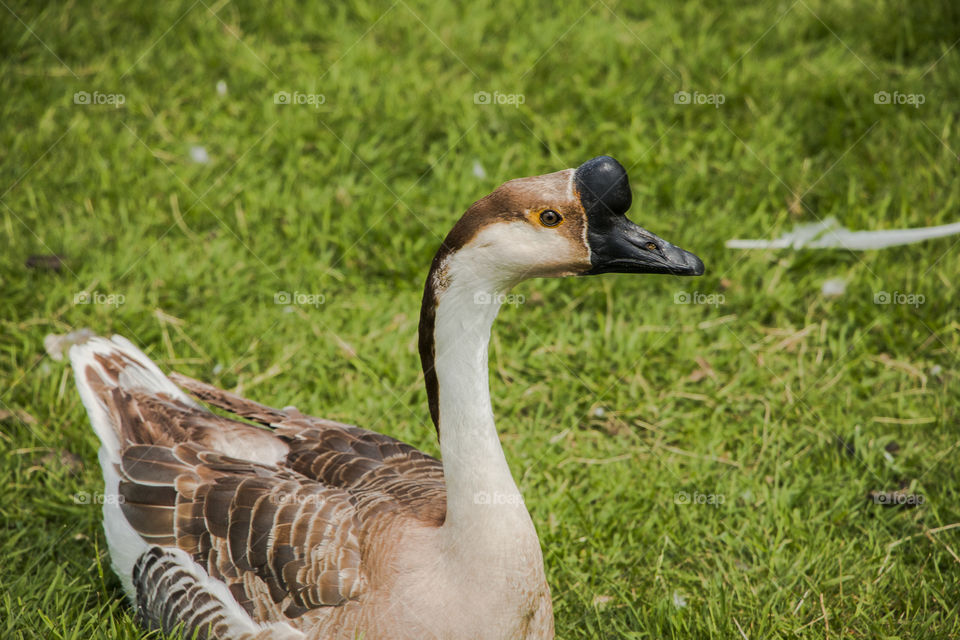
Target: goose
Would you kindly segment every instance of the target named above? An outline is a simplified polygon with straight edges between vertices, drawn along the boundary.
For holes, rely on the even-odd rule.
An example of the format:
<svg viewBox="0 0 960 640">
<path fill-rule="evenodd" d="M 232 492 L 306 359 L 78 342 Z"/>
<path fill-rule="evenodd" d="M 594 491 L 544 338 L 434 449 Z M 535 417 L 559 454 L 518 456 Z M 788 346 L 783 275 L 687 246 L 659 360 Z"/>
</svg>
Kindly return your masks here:
<svg viewBox="0 0 960 640">
<path fill-rule="evenodd" d="M 68 350 L 78 390 L 100 443 L 99 458 L 104 480 L 103 523 L 112 565 L 143 626 L 195 637 L 226 639 L 456 639 L 505 640 L 554 638 L 554 619 L 539 539 L 499 443 L 488 388 L 488 349 L 491 327 L 506 292 L 524 279 L 612 273 L 702 275 L 702 261 L 626 218 L 633 198 L 626 170 L 613 158 L 601 155 L 573 169 L 508 181 L 472 205 L 449 232 L 432 261 L 424 291 L 419 322 L 419 347 L 431 418 L 439 436 L 440 460 L 384 434 L 303 414 L 293 407 L 275 409 L 177 373 L 166 374 L 126 337 L 85 336 Z"/>
</svg>

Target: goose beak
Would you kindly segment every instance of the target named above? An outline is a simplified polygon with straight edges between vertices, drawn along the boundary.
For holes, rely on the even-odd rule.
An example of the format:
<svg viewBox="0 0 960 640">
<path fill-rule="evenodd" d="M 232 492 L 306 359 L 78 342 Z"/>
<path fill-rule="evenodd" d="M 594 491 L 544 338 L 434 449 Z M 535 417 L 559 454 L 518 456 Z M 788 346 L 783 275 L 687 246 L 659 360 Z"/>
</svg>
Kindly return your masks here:
<svg viewBox="0 0 960 640">
<path fill-rule="evenodd" d="M 704 274 L 704 264 L 696 255 L 672 244 L 634 223 L 624 216 L 612 220 L 609 228 L 603 234 L 589 234 L 592 267 L 586 275 L 606 273 L 666 274 L 686 276 L 698 276 Z"/>
<path fill-rule="evenodd" d="M 698 276 L 704 273 L 704 264 L 697 256 L 666 241 L 629 220 L 625 215 L 632 203 L 632 193 L 626 171 L 619 162 L 608 156 L 599 156 L 585 163 L 575 170 L 574 179 L 576 190 L 587 219 L 587 242 L 590 252 L 591 267 L 584 275 L 607 273 L 655 273 Z"/>
</svg>

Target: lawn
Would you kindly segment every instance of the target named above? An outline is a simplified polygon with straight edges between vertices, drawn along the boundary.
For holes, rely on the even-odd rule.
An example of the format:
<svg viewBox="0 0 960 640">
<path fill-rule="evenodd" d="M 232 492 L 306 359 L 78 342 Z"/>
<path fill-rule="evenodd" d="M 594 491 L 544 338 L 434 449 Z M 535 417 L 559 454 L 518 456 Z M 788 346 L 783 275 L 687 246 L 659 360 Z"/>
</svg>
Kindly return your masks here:
<svg viewBox="0 0 960 640">
<path fill-rule="evenodd" d="M 960 638 L 960 493 L 958 237 L 875 251 L 726 249 L 730 238 L 768 238 L 832 216 L 851 230 L 899 229 L 955 222 L 960 210 L 960 7 L 950 2 L 624 3 L 433 3 L 420 0 L 307 4 L 201 0 L 163 3 L 32 2 L 3 0 L 0 10 L 0 312 L 0 635 L 4 638 L 143 638 L 107 562 L 98 498 L 102 486 L 95 439 L 66 365 L 45 355 L 44 336 L 83 327 L 132 338 L 160 364 L 265 402 L 377 429 L 438 455 L 416 351 L 418 306 L 428 263 L 451 224 L 469 205 L 507 179 L 559 170 L 608 153 L 628 167 L 635 192 L 631 218 L 705 260 L 704 277 L 614 276 L 523 283 L 495 326 L 490 356 L 491 393 L 506 454 L 541 537 L 560 638 Z M 881 505 L 888 493 L 902 489 L 909 505 Z M 843 279 L 843 294 L 825 296 L 823 284 Z"/>
</svg>

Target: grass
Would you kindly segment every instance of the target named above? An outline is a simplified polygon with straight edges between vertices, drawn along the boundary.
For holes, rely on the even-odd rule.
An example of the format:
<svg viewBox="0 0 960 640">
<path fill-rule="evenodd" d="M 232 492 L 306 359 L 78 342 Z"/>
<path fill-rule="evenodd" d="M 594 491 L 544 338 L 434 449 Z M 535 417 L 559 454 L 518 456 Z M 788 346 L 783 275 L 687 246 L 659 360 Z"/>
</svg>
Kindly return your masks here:
<svg viewBox="0 0 960 640">
<path fill-rule="evenodd" d="M 0 290 L 0 470 L 7 490 L 0 492 L 0 636 L 12 638 L 142 638 L 108 564 L 95 496 L 102 487 L 94 437 L 66 366 L 45 356 L 43 337 L 81 327 L 127 335 L 161 364 L 263 401 L 378 429 L 437 454 L 414 344 L 422 277 L 442 236 L 465 207 L 506 179 L 567 168 L 606 152 L 629 166 L 635 191 L 631 218 L 704 258 L 708 273 L 700 279 L 614 276 L 521 284 L 524 304 L 503 309 L 490 353 L 492 397 L 508 459 L 539 529 L 561 638 L 947 638 L 960 636 L 960 487 L 958 483 L 958 255 L 955 237 L 875 252 L 725 250 L 729 237 L 767 238 L 831 215 L 855 231 L 953 223 L 960 203 L 956 97 L 960 88 L 959 9 L 949 2 L 622 3 L 607 0 L 567 6 L 474 2 L 462 8 L 413 0 L 300 5 L 238 1 L 107 4 L 72 0 L 52 3 L 5 2 L 0 14 Z M 902 488 L 924 500 L 914 508 L 886 508 L 866 499 L 868 492 Z M 720 106 L 674 103 L 678 90 L 724 95 Z M 925 96 L 919 107 L 874 103 L 877 91 Z M 325 96 L 323 105 L 275 104 L 275 92 Z M 522 96 L 523 105 L 475 104 L 480 91 Z M 26 266 L 31 255 L 63 255 L 61 270 Z M 874 304 L 879 291 L 915 297 L 921 304 Z M 313 295 L 317 304 L 275 304 L 279 292 Z M 820 289 L 832 277 L 846 280 L 845 294 L 828 299 Z M 75 104 L 74 94 L 84 91 L 105 104 Z M 675 304 L 681 293 L 717 304 Z M 191 148 L 203 146 L 209 162 L 191 161 Z"/>
</svg>

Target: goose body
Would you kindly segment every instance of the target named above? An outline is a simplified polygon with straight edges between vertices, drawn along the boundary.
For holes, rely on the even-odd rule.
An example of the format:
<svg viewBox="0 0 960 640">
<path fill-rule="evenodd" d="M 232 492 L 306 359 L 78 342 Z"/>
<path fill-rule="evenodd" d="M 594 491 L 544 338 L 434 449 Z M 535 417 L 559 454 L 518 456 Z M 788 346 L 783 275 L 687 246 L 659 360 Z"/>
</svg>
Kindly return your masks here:
<svg viewBox="0 0 960 640">
<path fill-rule="evenodd" d="M 699 259 L 632 223 L 624 216 L 632 201 L 625 170 L 614 159 L 602 156 L 575 169 L 510 181 L 473 205 L 452 229 L 434 259 L 426 283 L 420 321 L 420 350 L 431 416 L 440 437 L 442 462 L 386 435 L 284 409 L 275 409 L 175 373 L 167 376 L 139 349 L 124 337 L 86 339 L 69 350 L 80 394 L 102 446 L 99 455 L 105 482 L 104 527 L 114 569 L 146 626 L 219 639 L 450 639 L 505 640 L 553 638 L 553 611 L 536 531 L 508 467 L 494 425 L 487 378 L 487 345 L 503 295 L 522 279 L 617 272 L 698 275 L 704 271 Z M 206 405 L 217 407 L 234 417 L 213 413 Z"/>
</svg>

